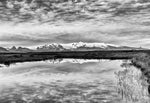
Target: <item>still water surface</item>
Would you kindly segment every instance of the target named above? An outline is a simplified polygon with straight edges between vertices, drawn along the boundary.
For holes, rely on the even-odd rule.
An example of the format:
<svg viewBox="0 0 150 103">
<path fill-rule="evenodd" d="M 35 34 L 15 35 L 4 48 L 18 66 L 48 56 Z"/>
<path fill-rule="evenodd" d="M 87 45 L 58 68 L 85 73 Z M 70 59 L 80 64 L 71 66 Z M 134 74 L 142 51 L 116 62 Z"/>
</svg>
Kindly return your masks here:
<svg viewBox="0 0 150 103">
<path fill-rule="evenodd" d="M 33 62 L 18 63 L 7 66 L 1 65 L 0 72 L 0 103 L 150 103 L 148 94 L 147 89 L 148 86 L 145 79 L 142 75 L 140 71 L 134 67 L 131 66 L 129 61 L 121 60 L 93 60 L 71 59 L 60 59 L 56 60 L 49 60 L 45 61 Z"/>
</svg>

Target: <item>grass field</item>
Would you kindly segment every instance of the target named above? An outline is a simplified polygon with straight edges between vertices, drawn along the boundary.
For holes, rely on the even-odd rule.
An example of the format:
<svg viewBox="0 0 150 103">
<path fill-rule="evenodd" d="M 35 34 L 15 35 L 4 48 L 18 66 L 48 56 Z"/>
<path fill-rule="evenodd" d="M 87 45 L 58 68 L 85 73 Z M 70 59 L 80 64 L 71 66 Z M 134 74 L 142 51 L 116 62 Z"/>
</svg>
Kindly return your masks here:
<svg viewBox="0 0 150 103">
<path fill-rule="evenodd" d="M 104 50 L 100 51 L 69 51 L 53 52 L 25 52 L 27 53 L 19 52 L 18 53 L 12 52 L 14 53 L 8 52 L 1 52 L 0 55 L 0 63 L 10 65 L 8 64 L 19 62 L 34 61 L 38 61 L 50 59 L 65 58 L 69 58 L 86 59 L 131 59 L 136 56 L 144 53 L 145 54 L 150 54 L 150 50 Z"/>
</svg>

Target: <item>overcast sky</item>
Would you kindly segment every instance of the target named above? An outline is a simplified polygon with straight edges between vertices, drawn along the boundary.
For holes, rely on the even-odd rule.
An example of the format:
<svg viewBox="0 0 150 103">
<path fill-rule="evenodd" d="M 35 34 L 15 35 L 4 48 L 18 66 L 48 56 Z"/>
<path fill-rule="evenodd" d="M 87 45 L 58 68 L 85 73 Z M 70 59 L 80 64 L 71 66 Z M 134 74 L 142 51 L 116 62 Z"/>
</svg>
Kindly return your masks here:
<svg viewBox="0 0 150 103">
<path fill-rule="evenodd" d="M 150 0 L 1 0 L 0 3 L 0 46 L 6 47 L 10 47 L 14 45 L 19 46 L 33 47 L 35 46 L 53 43 L 63 43 L 80 42 L 80 41 L 84 42 L 88 42 L 93 43 L 91 42 L 109 43 L 119 45 L 135 46 L 140 47 L 140 46 L 150 48 Z"/>
</svg>

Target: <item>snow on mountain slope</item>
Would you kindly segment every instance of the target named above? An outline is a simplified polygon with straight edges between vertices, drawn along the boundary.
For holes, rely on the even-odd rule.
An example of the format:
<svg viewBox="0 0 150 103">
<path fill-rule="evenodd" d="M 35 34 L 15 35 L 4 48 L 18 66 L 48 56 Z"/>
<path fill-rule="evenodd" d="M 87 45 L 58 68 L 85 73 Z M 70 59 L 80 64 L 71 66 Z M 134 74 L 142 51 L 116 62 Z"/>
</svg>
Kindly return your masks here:
<svg viewBox="0 0 150 103">
<path fill-rule="evenodd" d="M 93 50 L 140 50 L 145 48 L 137 47 L 121 46 L 112 44 L 104 43 L 93 43 L 79 42 L 75 42 L 73 43 L 59 44 L 55 43 L 51 44 L 38 47 L 37 46 L 37 50 L 42 51 L 56 51 L 71 50 L 78 51 L 82 50 L 80 51 Z"/>
<path fill-rule="evenodd" d="M 109 46 L 117 47 L 119 46 L 111 44 L 99 43 L 88 43 L 80 42 L 78 43 L 73 43 L 65 44 L 61 44 L 64 48 L 69 49 L 75 49 L 81 47 L 87 47 L 91 48 L 96 47 L 101 48 L 105 48 Z"/>
<path fill-rule="evenodd" d="M 55 43 L 47 45 L 46 45 L 38 47 L 37 46 L 37 50 L 41 51 L 54 50 L 64 50 L 65 49 L 62 45 Z"/>
<path fill-rule="evenodd" d="M 119 46 L 111 44 L 99 43 L 91 43 L 77 42 L 79 43 L 74 43 L 60 44 L 55 43 L 51 44 L 38 47 L 37 46 L 37 50 L 74 50 L 79 49 L 77 50 L 82 49 L 95 49 L 93 48 L 100 49 L 104 49 L 112 47 L 115 48 L 119 47 Z"/>
</svg>

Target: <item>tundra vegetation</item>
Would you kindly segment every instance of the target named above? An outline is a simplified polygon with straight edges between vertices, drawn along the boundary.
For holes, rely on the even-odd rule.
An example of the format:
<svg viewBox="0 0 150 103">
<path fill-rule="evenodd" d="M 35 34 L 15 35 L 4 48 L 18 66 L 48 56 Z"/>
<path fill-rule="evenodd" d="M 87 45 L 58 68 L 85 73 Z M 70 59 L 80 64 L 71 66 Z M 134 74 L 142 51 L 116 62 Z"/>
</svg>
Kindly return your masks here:
<svg viewBox="0 0 150 103">
<path fill-rule="evenodd" d="M 100 50 L 102 51 L 98 50 L 100 51 L 67 51 L 51 52 L 6 52 L 0 53 L 0 63 L 7 64 L 7 65 L 13 63 L 19 62 L 36 61 L 46 60 L 51 59 L 68 58 L 85 59 L 131 59 L 136 56 L 141 54 L 142 53 L 147 53 L 150 51 L 148 50 Z"/>
<path fill-rule="evenodd" d="M 142 53 L 137 55 L 131 60 L 131 64 L 140 70 L 141 70 L 142 74 L 146 77 L 147 82 L 149 86 L 148 87 L 148 91 L 150 95 L 150 54 L 146 53 Z"/>
<path fill-rule="evenodd" d="M 150 82 L 150 55 L 145 53 L 140 53 L 142 54 L 139 54 L 132 59 L 131 61 L 132 65 L 133 65 L 142 71 L 142 73 L 149 79 L 147 80 L 149 84 Z"/>
<path fill-rule="evenodd" d="M 125 68 L 123 71 L 120 71 L 116 73 L 116 75 L 118 79 L 118 91 L 121 95 L 124 101 L 125 100 L 130 100 L 127 102 L 132 103 L 149 103 L 150 85 L 150 55 L 147 53 L 142 53 L 135 55 L 132 59 L 128 60 L 124 60 L 124 61 L 121 66 Z"/>
</svg>

